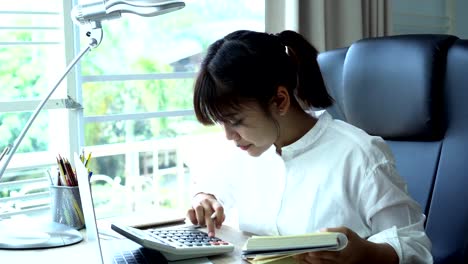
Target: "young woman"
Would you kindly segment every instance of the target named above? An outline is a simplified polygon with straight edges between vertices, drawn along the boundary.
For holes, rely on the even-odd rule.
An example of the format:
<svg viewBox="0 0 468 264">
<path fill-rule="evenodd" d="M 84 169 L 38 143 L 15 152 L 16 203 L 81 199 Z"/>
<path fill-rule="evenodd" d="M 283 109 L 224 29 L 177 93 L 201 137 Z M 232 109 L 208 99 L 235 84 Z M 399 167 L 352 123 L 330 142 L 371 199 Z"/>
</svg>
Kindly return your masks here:
<svg viewBox="0 0 468 264">
<path fill-rule="evenodd" d="M 188 217 L 194 224 L 207 225 L 210 235 L 214 235 L 215 229 L 220 227 L 225 219 L 225 208 L 237 207 L 240 229 L 260 235 L 282 235 L 308 233 L 323 230 L 343 232 L 349 239 L 347 247 L 341 251 L 325 251 L 301 254 L 295 257 L 299 263 L 432 263 L 431 244 L 425 233 L 423 225 L 425 218 L 418 204 L 408 195 L 405 184 L 395 168 L 395 162 L 389 148 L 380 137 L 370 136 L 362 130 L 344 122 L 333 119 L 326 111 L 317 117 L 303 109 L 323 109 L 334 103 L 325 87 L 316 58 L 317 50 L 299 34 L 292 31 L 284 31 L 276 35 L 242 30 L 234 32 L 215 42 L 209 48 L 196 81 L 194 92 L 194 105 L 196 116 L 201 123 L 207 125 L 220 124 L 224 128 L 227 139 L 251 156 L 258 157 L 273 152 L 279 158 L 271 160 L 268 165 L 225 178 L 198 182 L 192 206 L 188 211 Z M 234 164 L 242 168 L 243 164 Z"/>
</svg>

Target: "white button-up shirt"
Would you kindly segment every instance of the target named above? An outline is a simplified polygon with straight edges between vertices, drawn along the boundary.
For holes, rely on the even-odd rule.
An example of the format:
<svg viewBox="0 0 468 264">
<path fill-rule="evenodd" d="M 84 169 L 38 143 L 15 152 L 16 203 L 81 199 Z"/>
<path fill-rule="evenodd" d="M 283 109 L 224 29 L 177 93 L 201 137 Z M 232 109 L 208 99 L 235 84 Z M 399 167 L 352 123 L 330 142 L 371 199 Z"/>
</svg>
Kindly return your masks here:
<svg viewBox="0 0 468 264">
<path fill-rule="evenodd" d="M 226 163 L 219 158 L 223 153 L 214 153 L 218 158 L 215 164 L 204 170 L 204 176 L 198 175 L 193 191 L 213 194 L 223 203 L 226 209 L 237 208 L 239 229 L 261 235 L 278 235 L 299 234 L 318 231 L 320 228 L 346 226 L 361 236 L 373 242 L 390 244 L 398 254 L 401 263 L 432 263 L 432 257 L 430 253 L 431 243 L 425 233 L 423 225 L 425 218 L 419 205 L 408 195 L 405 183 L 396 170 L 394 160 L 389 148 L 381 138 L 370 136 L 363 131 L 342 121 L 334 120 L 325 111 L 310 131 L 295 143 L 282 148 L 282 156 L 277 155 L 273 147 L 261 156 L 256 158 L 244 153 L 233 152 L 224 156 Z"/>
</svg>

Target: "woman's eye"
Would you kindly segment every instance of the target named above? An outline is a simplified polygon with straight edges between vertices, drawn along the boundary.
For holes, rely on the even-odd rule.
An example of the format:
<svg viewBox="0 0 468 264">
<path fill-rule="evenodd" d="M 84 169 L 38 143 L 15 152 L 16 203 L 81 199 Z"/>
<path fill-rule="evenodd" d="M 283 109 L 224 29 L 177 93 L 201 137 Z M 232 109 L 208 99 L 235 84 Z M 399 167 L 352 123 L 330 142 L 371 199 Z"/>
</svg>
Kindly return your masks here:
<svg viewBox="0 0 468 264">
<path fill-rule="evenodd" d="M 238 126 L 242 124 L 242 119 L 236 119 L 238 120 L 233 120 L 229 122 L 231 126 Z"/>
</svg>

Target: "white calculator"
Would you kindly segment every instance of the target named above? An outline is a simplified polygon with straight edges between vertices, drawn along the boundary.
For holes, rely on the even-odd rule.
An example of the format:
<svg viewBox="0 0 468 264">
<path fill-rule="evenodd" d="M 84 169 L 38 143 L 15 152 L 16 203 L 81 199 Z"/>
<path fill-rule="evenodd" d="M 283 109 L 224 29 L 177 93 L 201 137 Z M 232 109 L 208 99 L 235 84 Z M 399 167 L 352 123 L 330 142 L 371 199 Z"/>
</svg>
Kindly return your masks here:
<svg viewBox="0 0 468 264">
<path fill-rule="evenodd" d="M 111 228 L 118 233 L 139 244 L 146 248 L 157 250 L 169 261 L 194 258 L 222 254 L 231 252 L 235 249 L 233 244 L 216 237 L 209 237 L 207 233 L 202 231 L 195 227 L 162 228 L 141 230 L 136 228 L 112 223 Z"/>
</svg>

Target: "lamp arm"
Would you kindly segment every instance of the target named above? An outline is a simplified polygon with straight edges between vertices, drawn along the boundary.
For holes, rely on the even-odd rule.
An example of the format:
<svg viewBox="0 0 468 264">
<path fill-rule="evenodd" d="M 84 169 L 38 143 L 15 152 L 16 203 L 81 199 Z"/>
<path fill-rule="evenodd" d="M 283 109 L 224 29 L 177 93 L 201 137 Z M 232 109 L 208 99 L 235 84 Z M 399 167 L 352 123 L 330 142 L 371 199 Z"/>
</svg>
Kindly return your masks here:
<svg viewBox="0 0 468 264">
<path fill-rule="evenodd" d="M 59 79 L 55 85 L 49 92 L 46 97 L 42 100 L 33 113 L 29 119 L 27 123 L 15 141 L 13 145 L 8 145 L 2 153 L 0 158 L 0 162 L 2 162 L 0 169 L 0 182 L 8 165 L 20 144 L 34 121 L 47 102 L 58 87 L 71 70 L 82 57 L 86 53 L 92 48 L 97 47 L 100 43 L 102 39 L 102 29 L 100 23 L 96 23 L 90 32 L 89 30 L 86 34 L 90 38 L 90 42 L 88 46 L 79 53 L 67 67 L 64 73 Z M 5 158 L 3 162 L 4 156 Z"/>
</svg>

